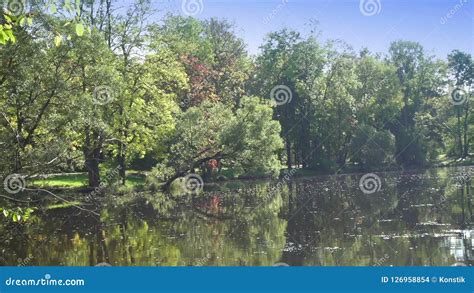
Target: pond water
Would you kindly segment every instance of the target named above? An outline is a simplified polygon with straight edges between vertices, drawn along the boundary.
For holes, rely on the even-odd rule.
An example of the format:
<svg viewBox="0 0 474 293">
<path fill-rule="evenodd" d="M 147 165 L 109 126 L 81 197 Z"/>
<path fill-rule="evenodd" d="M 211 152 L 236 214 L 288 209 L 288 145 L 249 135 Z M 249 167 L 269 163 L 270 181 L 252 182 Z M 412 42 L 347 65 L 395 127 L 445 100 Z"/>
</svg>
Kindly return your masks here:
<svg viewBox="0 0 474 293">
<path fill-rule="evenodd" d="M 474 265 L 472 183 L 473 167 L 463 167 L 404 172 L 381 173 L 379 184 L 372 194 L 364 193 L 359 185 L 362 174 L 312 177 L 291 180 L 248 182 L 228 182 L 208 188 L 201 195 L 174 197 L 159 193 L 107 197 L 99 211 L 100 216 L 73 207 L 38 209 L 26 224 L 0 223 L 0 241 L 1 261 L 3 265 L 26 265 L 91 266 L 106 263 L 116 266 L 266 266 L 278 265 L 301 266 L 409 266 L 432 265 L 437 266 Z"/>
</svg>

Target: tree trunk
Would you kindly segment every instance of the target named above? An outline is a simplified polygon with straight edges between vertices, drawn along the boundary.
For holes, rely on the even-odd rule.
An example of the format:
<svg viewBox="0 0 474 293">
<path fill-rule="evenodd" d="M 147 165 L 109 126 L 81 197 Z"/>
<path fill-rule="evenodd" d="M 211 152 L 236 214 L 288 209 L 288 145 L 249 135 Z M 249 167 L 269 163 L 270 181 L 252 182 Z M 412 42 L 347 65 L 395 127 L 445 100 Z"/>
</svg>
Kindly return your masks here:
<svg viewBox="0 0 474 293">
<path fill-rule="evenodd" d="M 461 117 L 460 109 L 457 109 L 457 118 L 458 130 L 458 134 L 459 152 L 459 157 L 461 158 L 463 155 L 463 142 L 462 137 L 461 122 L 460 115 Z"/>
<path fill-rule="evenodd" d="M 469 116 L 469 108 L 466 104 L 466 107 L 464 119 L 464 130 L 463 128 L 464 134 L 464 143 L 463 158 L 465 158 L 469 156 L 469 144 L 470 142 L 468 137 L 469 125 L 469 120 L 468 122 Z"/>
<path fill-rule="evenodd" d="M 97 150 L 98 149 L 96 149 L 92 151 L 92 155 L 86 157 L 86 160 L 85 164 L 88 172 L 88 181 L 89 187 L 94 188 L 98 187 L 100 184 L 100 176 L 99 163 L 99 159 L 97 155 L 96 156 Z"/>
<path fill-rule="evenodd" d="M 167 190 L 168 190 L 171 184 L 177 179 L 184 176 L 189 172 L 213 159 L 218 160 L 222 159 L 225 156 L 220 152 L 219 152 L 215 154 L 215 155 L 203 158 L 198 160 L 193 163 L 188 167 L 184 167 L 183 169 L 176 171 L 176 173 L 168 179 L 162 187 L 162 189 Z"/>
<path fill-rule="evenodd" d="M 100 148 L 101 143 L 97 140 L 99 139 L 95 132 L 92 133 L 95 139 L 91 140 L 91 135 L 88 129 L 86 131 L 86 136 L 84 149 L 85 163 L 85 167 L 87 168 L 88 176 L 88 183 L 89 187 L 94 188 L 99 187 L 100 183 L 100 168 L 99 170 L 101 147 Z"/>
<path fill-rule="evenodd" d="M 125 185 L 126 183 L 126 157 L 125 153 L 126 151 L 126 147 L 123 143 L 119 142 L 119 149 L 117 157 L 117 162 L 119 166 L 119 175 L 122 185 Z"/>
</svg>

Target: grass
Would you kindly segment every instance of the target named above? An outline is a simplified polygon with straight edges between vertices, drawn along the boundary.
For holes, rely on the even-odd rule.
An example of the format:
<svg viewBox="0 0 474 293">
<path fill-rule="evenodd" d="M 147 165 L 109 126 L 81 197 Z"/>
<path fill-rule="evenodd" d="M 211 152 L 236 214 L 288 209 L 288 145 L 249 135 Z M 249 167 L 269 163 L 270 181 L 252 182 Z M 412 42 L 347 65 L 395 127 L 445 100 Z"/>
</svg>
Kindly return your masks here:
<svg viewBox="0 0 474 293">
<path fill-rule="evenodd" d="M 86 173 L 76 173 L 72 174 L 64 174 L 51 176 L 47 178 L 33 179 L 28 182 L 31 185 L 41 188 L 78 188 L 87 187 L 88 178 Z M 468 158 L 462 161 L 440 156 L 436 164 L 432 165 L 435 167 L 437 166 L 474 165 L 474 157 Z M 145 184 L 145 177 L 136 171 L 128 171 L 127 176 L 126 187 L 133 187 Z M 324 172 L 313 170 L 298 169 L 295 176 L 300 177 L 312 176 L 325 174 Z M 221 173 L 225 178 L 230 179 L 238 177 L 234 170 L 230 169 L 224 169 Z M 346 172 L 351 170 L 349 168 Z M 259 178 L 257 175 L 255 178 Z"/>
<path fill-rule="evenodd" d="M 51 210 L 56 209 L 66 208 L 74 206 L 80 206 L 82 203 L 78 201 L 73 201 L 71 202 L 66 202 L 55 204 L 50 205 L 46 207 L 47 210 Z"/>
<path fill-rule="evenodd" d="M 39 187 L 64 187 L 77 188 L 87 186 L 87 174 L 65 174 L 63 175 L 59 175 L 46 178 L 38 179 L 34 179 L 30 181 L 32 185 Z"/>
<path fill-rule="evenodd" d="M 80 174 L 74 173 L 76 174 L 67 174 L 57 175 L 46 178 L 36 179 L 30 180 L 30 184 L 37 187 L 44 188 L 76 188 L 87 187 L 88 178 L 86 173 Z M 145 178 L 135 173 L 131 173 L 127 175 L 126 186 L 133 187 L 145 183 Z"/>
</svg>

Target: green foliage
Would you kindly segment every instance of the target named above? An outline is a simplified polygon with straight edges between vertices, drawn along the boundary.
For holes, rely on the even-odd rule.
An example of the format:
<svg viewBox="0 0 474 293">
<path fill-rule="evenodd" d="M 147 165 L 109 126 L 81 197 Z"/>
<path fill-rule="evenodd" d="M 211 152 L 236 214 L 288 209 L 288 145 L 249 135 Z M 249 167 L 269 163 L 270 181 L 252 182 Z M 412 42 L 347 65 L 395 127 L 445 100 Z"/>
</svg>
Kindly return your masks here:
<svg viewBox="0 0 474 293">
<path fill-rule="evenodd" d="M 269 103 L 260 101 L 257 97 L 246 97 L 242 99 L 241 106 L 234 113 L 223 104 L 219 103 L 204 102 L 198 106 L 189 108 L 177 121 L 176 134 L 170 149 L 172 156 L 167 165 L 162 165 L 156 170 L 157 174 L 162 175 L 170 174 L 169 167 L 177 171 L 197 168 L 206 169 L 206 163 L 212 159 L 220 161 L 221 166 L 231 168 L 241 169 L 241 173 L 250 174 L 259 174 L 277 175 L 281 167 L 276 154 L 283 146 L 282 141 L 279 134 L 281 130 L 278 122 L 272 119 L 273 110 Z"/>
<path fill-rule="evenodd" d="M 245 84 L 250 75 L 251 61 L 246 54 L 244 41 L 236 36 L 233 25 L 225 20 L 212 19 L 205 21 L 177 16 L 168 16 L 164 21 L 164 25 L 152 25 L 151 32 L 151 47 L 157 51 L 169 51 L 173 53 L 176 59 L 183 64 L 186 72 L 189 88 L 179 95 L 180 106 L 184 109 L 197 105 L 206 100 L 213 101 L 219 101 L 231 107 L 235 106 L 245 93 Z"/>
<path fill-rule="evenodd" d="M 223 148 L 223 153 L 227 155 L 223 162 L 223 164 L 232 168 L 242 168 L 245 174 L 268 174 L 276 176 L 280 173 L 281 165 L 277 157 L 277 152 L 283 148 L 283 142 L 280 136 L 281 128 L 279 122 L 272 119 L 273 114 L 273 110 L 268 102 L 262 102 L 258 97 L 244 97 L 241 102 L 241 106 L 236 112 L 235 117 L 228 126 L 224 128 L 221 136 Z"/>
<path fill-rule="evenodd" d="M 30 218 L 31 214 L 35 210 L 32 208 L 22 208 L 18 207 L 13 209 L 5 208 L 0 207 L 0 213 L 2 213 L 5 218 L 13 222 L 26 222 Z"/>
<path fill-rule="evenodd" d="M 82 1 L 60 1 L 48 0 L 31 15 L 27 10 L 17 14 L 2 10 L 2 23 L 0 30 L 0 177 L 17 172 L 26 176 L 46 173 L 87 172 L 87 182 L 92 187 L 98 186 L 104 170 L 121 166 L 118 176 L 125 185 L 127 168 L 145 160 L 151 165 L 158 163 L 154 171 L 157 178 L 164 180 L 192 172 L 200 172 L 205 178 L 250 175 L 277 175 L 283 163 L 288 168 L 298 167 L 328 172 L 344 170 L 355 162 L 369 170 L 394 158 L 402 166 L 420 166 L 437 160 L 440 155 L 461 158 L 469 158 L 473 143 L 472 91 L 474 67 L 471 54 L 454 50 L 445 62 L 428 55 L 423 47 L 416 42 L 400 41 L 392 43 L 385 58 L 365 50 L 356 53 L 348 44 L 337 41 L 321 42 L 313 29 L 308 35 L 289 29 L 269 33 L 257 57 L 250 58 L 233 24 L 225 20 L 195 18 L 167 15 L 162 22 L 150 22 L 149 17 L 153 12 L 150 0 L 137 0 L 119 11 L 112 2 Z M 282 86 L 289 90 L 287 102 L 271 106 L 272 92 Z M 466 102 L 452 104 L 452 94 L 455 88 L 466 93 Z"/>
<path fill-rule="evenodd" d="M 0 45 L 5 45 L 9 42 L 14 43 L 16 42 L 16 31 L 20 27 L 33 26 L 33 20 L 37 18 L 46 18 L 50 15 L 66 17 L 67 21 L 63 24 L 64 28 L 74 23 L 76 36 L 83 36 L 85 29 L 81 15 L 84 5 L 81 1 L 63 1 L 55 0 L 33 1 L 26 1 L 22 0 L 14 3 L 14 6 L 10 7 L 15 11 L 9 11 L 8 1 L 5 1 L 5 5 L 0 12 Z M 62 37 L 60 34 L 60 30 L 57 29 L 54 44 L 59 47 L 62 41 Z M 69 40 L 72 35 L 68 33 L 66 36 Z M 31 8 L 28 12 L 27 8 Z"/>
<path fill-rule="evenodd" d="M 387 164 L 392 162 L 395 149 L 395 140 L 393 135 L 389 131 L 385 130 L 378 131 L 378 130 L 371 126 L 364 125 L 359 127 L 355 132 L 354 137 L 351 143 L 351 149 L 350 154 L 351 160 L 360 164 L 364 168 L 368 170 L 383 167 Z"/>
<path fill-rule="evenodd" d="M 390 125 L 390 129 L 396 138 L 397 159 L 400 164 L 408 166 L 419 165 L 424 165 L 427 161 L 427 149 L 423 138 L 419 134 L 420 129 L 417 127 L 416 120 L 418 113 L 429 110 L 430 99 L 432 99 L 440 96 L 440 89 L 445 84 L 444 77 L 446 76 L 444 63 L 435 61 L 433 57 L 426 55 L 423 48 L 419 43 L 406 41 L 393 42 L 389 49 L 390 59 L 390 63 L 397 68 L 397 73 L 398 79 L 403 95 L 403 105 L 396 122 Z"/>
</svg>

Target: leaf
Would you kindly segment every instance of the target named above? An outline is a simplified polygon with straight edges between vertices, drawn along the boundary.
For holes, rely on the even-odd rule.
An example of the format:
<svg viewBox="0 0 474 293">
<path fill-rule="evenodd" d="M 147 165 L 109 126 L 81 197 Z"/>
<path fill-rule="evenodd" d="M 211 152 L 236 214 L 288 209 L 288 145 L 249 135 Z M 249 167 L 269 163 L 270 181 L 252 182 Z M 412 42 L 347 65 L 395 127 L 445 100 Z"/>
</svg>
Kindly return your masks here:
<svg viewBox="0 0 474 293">
<path fill-rule="evenodd" d="M 62 37 L 60 35 L 56 35 L 54 39 L 55 46 L 58 47 L 60 46 L 62 41 Z"/>
<path fill-rule="evenodd" d="M 51 13 L 53 14 L 57 12 L 57 8 L 55 4 L 53 3 L 51 6 Z"/>
<path fill-rule="evenodd" d="M 27 22 L 29 26 L 31 26 L 33 22 L 33 18 L 31 17 L 27 17 Z"/>
<path fill-rule="evenodd" d="M 78 22 L 80 23 L 76 23 L 75 30 L 76 30 L 76 34 L 79 36 L 83 36 L 84 32 L 84 27 L 82 23 L 83 22 Z"/>
<path fill-rule="evenodd" d="M 18 215 L 17 214 L 13 214 L 12 218 L 13 222 L 18 222 Z"/>
</svg>

